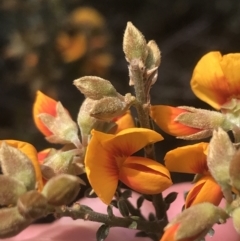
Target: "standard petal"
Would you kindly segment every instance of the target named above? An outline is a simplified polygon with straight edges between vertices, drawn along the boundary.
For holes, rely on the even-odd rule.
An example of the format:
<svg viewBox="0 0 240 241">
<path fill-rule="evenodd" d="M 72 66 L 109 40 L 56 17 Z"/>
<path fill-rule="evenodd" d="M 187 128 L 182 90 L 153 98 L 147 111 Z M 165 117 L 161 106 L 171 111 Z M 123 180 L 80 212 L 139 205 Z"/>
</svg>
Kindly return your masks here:
<svg viewBox="0 0 240 241">
<path fill-rule="evenodd" d="M 201 131 L 201 129 L 190 127 L 182 124 L 174 120 L 179 116 L 179 115 L 189 111 L 180 108 L 163 105 L 158 105 L 154 106 L 151 106 L 150 115 L 151 117 L 162 130 L 167 133 L 174 136 L 186 136 L 191 135 L 200 131 Z"/>
<path fill-rule="evenodd" d="M 228 88 L 228 97 L 230 96 L 235 97 L 239 97 L 240 89 L 240 70 L 239 72 L 240 64 L 240 53 L 236 53 L 234 54 L 228 54 L 223 56 L 221 61 L 220 64 L 220 65 L 222 69 L 226 80 L 227 80 Z"/>
<path fill-rule="evenodd" d="M 7 144 L 18 149 L 26 155 L 31 161 L 34 167 L 35 172 L 36 176 L 37 187 L 39 191 L 41 191 L 43 187 L 42 176 L 40 166 L 38 162 L 37 153 L 35 147 L 28 143 L 15 140 L 4 140 Z M 0 141 L 0 145 L 1 143 L 3 141 Z"/>
<path fill-rule="evenodd" d="M 118 167 L 113 155 L 105 150 L 100 141 L 102 137 L 103 139 L 105 134 L 107 138 L 114 135 L 109 135 L 96 131 L 92 131 L 92 137 L 87 148 L 85 159 L 85 164 L 86 172 L 89 181 L 92 187 L 98 196 L 104 203 L 109 204 L 114 196 L 118 183 Z"/>
<path fill-rule="evenodd" d="M 206 143 L 202 142 L 197 144 L 180 147 L 175 149 L 168 152 L 167 153 L 164 158 L 166 167 L 171 171 L 173 172 L 192 173 L 203 173 L 207 171 L 208 171 L 207 162 L 207 158 L 206 153 L 205 155 L 208 145 L 208 143 Z"/>
<path fill-rule="evenodd" d="M 169 172 L 164 166 L 157 162 L 147 158 L 141 157 L 133 156 L 127 158 L 120 169 L 119 178 L 122 182 L 136 191 L 145 194 L 155 194 L 160 193 L 172 185 L 172 183 Z"/>
<path fill-rule="evenodd" d="M 240 62 L 240 54 L 230 54 L 222 56 L 220 52 L 210 52 L 202 57 L 194 69 L 191 81 L 191 87 L 196 96 L 210 105 L 216 109 L 221 109 L 219 108 L 231 98 L 229 97 L 235 97 L 239 95 L 240 87 L 240 74 L 239 70 Z"/>
<path fill-rule="evenodd" d="M 104 137 L 102 134 L 101 141 L 102 144 L 107 151 L 117 154 L 119 156 L 129 156 L 138 151 L 147 145 L 151 143 L 155 143 L 155 142 L 163 140 L 162 136 L 156 132 L 152 130 L 143 128 L 129 128 L 119 132 L 117 135 L 111 135 L 108 139 L 104 139 Z M 105 134 L 105 136 L 109 135 L 110 134 Z"/>
<path fill-rule="evenodd" d="M 55 117 L 56 115 L 56 108 L 57 102 L 53 99 L 51 98 L 39 91 L 37 91 L 36 98 L 33 107 L 33 117 L 35 124 L 40 131 L 46 136 L 52 135 L 52 133 L 42 122 L 39 118 L 38 119 L 39 114 L 46 113 L 50 115 Z"/>
<path fill-rule="evenodd" d="M 185 208 L 189 208 L 191 206 L 204 202 L 209 202 L 217 206 L 219 205 L 222 199 L 223 195 L 220 187 L 211 176 L 205 176 L 199 180 L 192 188 L 189 192 L 186 198 L 185 204 Z"/>
</svg>

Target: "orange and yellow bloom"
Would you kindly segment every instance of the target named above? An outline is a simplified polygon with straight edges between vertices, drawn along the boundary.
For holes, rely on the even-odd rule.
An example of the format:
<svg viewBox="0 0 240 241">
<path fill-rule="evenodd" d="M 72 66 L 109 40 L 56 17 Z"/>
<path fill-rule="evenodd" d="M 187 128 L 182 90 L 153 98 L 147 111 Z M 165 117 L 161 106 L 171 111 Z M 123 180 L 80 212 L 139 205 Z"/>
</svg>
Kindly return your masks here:
<svg viewBox="0 0 240 241">
<path fill-rule="evenodd" d="M 234 98 L 239 99 L 240 95 L 240 70 L 239 72 L 240 64 L 240 53 L 231 54 L 223 55 L 219 52 L 209 52 L 200 59 L 195 68 L 191 80 L 191 86 L 192 90 L 197 97 L 210 105 L 214 108 L 220 110 L 222 105 Z"/>
<path fill-rule="evenodd" d="M 193 205 L 204 202 L 209 202 L 215 205 L 219 205 L 223 195 L 220 186 L 216 182 L 211 175 L 208 170 L 207 161 L 207 153 L 208 143 L 199 143 L 197 144 L 191 145 L 177 148 L 173 150 L 168 152 L 165 157 L 165 164 L 169 171 L 176 172 L 186 173 L 197 174 L 201 175 L 200 179 L 198 180 L 189 192 L 186 198 L 185 207 L 188 208 Z M 211 193 L 211 195 L 208 194 Z"/>
<path fill-rule="evenodd" d="M 189 136 L 197 133 L 203 130 L 201 130 L 201 129 L 188 126 L 176 121 L 176 118 L 180 115 L 184 113 L 188 113 L 188 111 L 184 109 L 176 107 L 173 107 L 165 105 L 154 105 L 156 106 L 151 106 L 150 111 L 150 116 L 163 131 L 171 135 L 179 137 L 182 136 Z"/>
<path fill-rule="evenodd" d="M 154 143 L 163 139 L 161 135 L 152 130 L 140 128 L 131 128 L 121 131 L 115 135 L 107 134 L 93 130 L 91 139 L 88 146 L 85 158 L 85 164 L 87 176 L 90 183 L 95 192 L 104 203 L 109 204 L 114 196 L 119 180 L 134 190 L 144 194 L 156 194 L 161 192 L 170 186 L 172 183 L 169 172 L 164 166 L 153 160 L 144 157 L 132 156 L 131 155 L 146 146 L 147 144 Z"/>
</svg>

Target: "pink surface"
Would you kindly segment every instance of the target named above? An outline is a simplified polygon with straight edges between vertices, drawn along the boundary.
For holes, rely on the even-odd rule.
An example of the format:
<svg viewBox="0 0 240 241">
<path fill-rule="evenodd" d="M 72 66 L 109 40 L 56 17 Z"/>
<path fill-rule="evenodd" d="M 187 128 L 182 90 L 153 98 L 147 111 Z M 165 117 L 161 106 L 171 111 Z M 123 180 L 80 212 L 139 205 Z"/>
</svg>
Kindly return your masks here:
<svg viewBox="0 0 240 241">
<path fill-rule="evenodd" d="M 92 241 L 96 240 L 95 234 L 97 229 L 102 224 L 80 220 L 73 220 L 69 218 L 63 218 L 50 224 L 40 224 L 32 225 L 13 238 L 5 239 L 3 240 L 8 241 Z M 207 236 L 205 241 L 220 241 L 224 240 L 235 241 L 240 241 L 240 235 L 237 234 L 232 225 L 231 220 L 223 225 L 214 225 L 215 233 L 214 237 Z M 191 184 L 187 183 L 181 183 L 173 186 L 163 193 L 165 197 L 169 192 L 179 192 L 178 198 L 173 204 L 168 212 L 168 216 L 170 221 L 179 211 L 180 213 L 184 202 L 183 195 L 184 192 L 189 190 Z M 137 238 L 133 236 L 137 231 L 123 228 L 111 228 L 110 233 L 106 241 L 152 241 L 148 238 Z M 87 205 L 99 212 L 106 212 L 107 206 L 100 201 L 100 200 L 96 198 L 92 199 L 87 199 L 85 198 L 80 200 L 80 203 Z M 142 212 L 146 217 L 149 213 L 154 211 L 153 210 L 151 203 L 147 201 L 144 201 Z M 134 193 L 132 198 L 130 199 L 133 204 L 136 204 L 136 199 L 138 195 Z M 119 213 L 117 209 L 114 209 L 114 213 L 119 216 Z M 220 204 L 224 206 L 224 203 Z"/>
</svg>

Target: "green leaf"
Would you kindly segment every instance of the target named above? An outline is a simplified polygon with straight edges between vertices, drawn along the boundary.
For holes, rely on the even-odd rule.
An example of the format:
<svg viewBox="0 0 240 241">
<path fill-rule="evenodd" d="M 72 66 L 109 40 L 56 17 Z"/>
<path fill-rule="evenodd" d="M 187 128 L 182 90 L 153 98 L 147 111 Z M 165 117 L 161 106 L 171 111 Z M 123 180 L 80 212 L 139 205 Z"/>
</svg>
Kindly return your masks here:
<svg viewBox="0 0 240 241">
<path fill-rule="evenodd" d="M 170 204 L 175 201 L 178 195 L 178 193 L 176 192 L 172 192 L 168 194 L 164 199 L 164 200 L 166 204 Z"/>
<path fill-rule="evenodd" d="M 145 196 L 140 196 L 137 200 L 137 208 L 140 209 L 143 203 L 145 198 L 143 197 Z"/>
<path fill-rule="evenodd" d="M 129 211 L 128 206 L 125 200 L 121 198 L 118 202 L 117 205 L 118 203 L 118 208 L 120 212 L 123 217 L 128 217 L 129 215 Z"/>
<path fill-rule="evenodd" d="M 109 233 L 110 227 L 104 224 L 98 229 L 98 230 L 96 234 L 97 241 L 104 241 L 107 237 Z"/>
</svg>

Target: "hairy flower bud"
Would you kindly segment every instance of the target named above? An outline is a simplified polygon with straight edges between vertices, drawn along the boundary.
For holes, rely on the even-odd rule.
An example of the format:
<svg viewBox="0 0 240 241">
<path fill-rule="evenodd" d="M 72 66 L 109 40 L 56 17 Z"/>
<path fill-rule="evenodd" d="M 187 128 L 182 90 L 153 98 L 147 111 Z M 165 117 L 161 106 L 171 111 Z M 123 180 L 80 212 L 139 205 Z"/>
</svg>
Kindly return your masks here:
<svg viewBox="0 0 240 241">
<path fill-rule="evenodd" d="M 147 69 L 151 69 L 156 67 L 160 67 L 159 66 L 161 62 L 161 53 L 155 41 L 153 40 L 152 40 L 147 43 L 148 53 L 147 57 L 146 62 L 145 61 L 146 67 Z"/>
<path fill-rule="evenodd" d="M 89 98 L 86 98 L 80 108 L 77 118 L 77 122 L 80 129 L 81 136 L 82 138 L 82 142 L 83 146 L 87 146 L 89 138 L 90 133 L 93 128 L 99 124 L 101 124 L 103 121 L 95 118 L 90 115 L 90 111 L 94 106 L 96 104 L 97 100 L 93 100 Z"/>
<path fill-rule="evenodd" d="M 81 150 L 77 149 L 71 149 L 73 150 L 65 151 L 61 151 L 61 150 L 48 156 L 44 161 L 42 166 L 41 166 L 43 177 L 48 180 L 49 179 L 58 174 L 64 173 L 69 174 L 75 174 L 74 169 L 75 165 L 73 165 L 74 159 L 77 155 L 81 154 Z"/>
<path fill-rule="evenodd" d="M 147 50 L 147 46 L 146 41 L 144 37 L 140 31 L 130 22 L 128 22 L 127 25 L 124 35 L 123 42 L 123 50 L 125 54 L 127 61 L 130 62 L 135 59 L 140 59 L 144 62 L 145 62 L 147 55 L 148 51 Z"/>
<path fill-rule="evenodd" d="M 17 207 L 12 207 L 8 208 L 4 208 L 0 209 L 0 238 L 6 238 L 11 237 L 16 235 L 26 228 L 26 227 L 30 225 L 31 221 L 23 217 L 19 212 Z"/>
<path fill-rule="evenodd" d="M 10 176 L 22 182 L 27 189 L 28 190 L 34 189 L 36 184 L 36 177 L 34 167 L 31 161 L 24 153 L 19 150 L 18 149 L 6 144 L 7 143 L 3 142 L 2 143 L 0 147 L 0 162 L 3 174 L 9 176 Z"/>
<path fill-rule="evenodd" d="M 40 193 L 34 190 L 33 190 L 23 194 L 23 195 L 19 197 L 17 204 L 18 210 L 21 215 L 27 219 L 32 220 L 34 220 L 44 216 L 47 214 L 48 214 L 48 206 L 47 199 Z"/>
<path fill-rule="evenodd" d="M 48 181 L 44 187 L 42 193 L 46 198 L 49 204 L 56 206 L 66 205 L 73 201 L 76 197 L 80 189 L 80 184 L 84 184 L 84 182 L 79 178 L 75 176 L 67 174 L 59 174 Z"/>
<path fill-rule="evenodd" d="M 227 213 L 222 209 L 210 203 L 202 203 L 193 206 L 185 210 L 173 219 L 165 228 L 165 232 L 163 236 L 160 241 L 164 241 L 173 240 L 177 241 L 184 240 L 199 240 L 204 237 L 215 223 L 225 223 L 227 218 L 229 217 Z"/>
<path fill-rule="evenodd" d="M 215 111 L 211 111 L 202 109 L 197 109 L 193 107 L 183 106 L 179 106 L 178 108 L 185 110 L 187 111 L 180 114 L 180 115 L 175 118 L 175 121 L 190 127 L 199 129 L 200 131 L 196 134 L 192 135 L 193 137 L 189 139 L 200 139 L 208 137 L 211 135 L 213 130 L 219 127 L 223 128 L 225 130 L 230 130 L 231 128 L 231 123 L 228 122 L 225 115 Z M 189 138 L 186 137 L 183 139 L 187 139 Z"/>
<path fill-rule="evenodd" d="M 49 142 L 62 144 L 73 143 L 76 147 L 80 148 L 81 144 L 78 137 L 78 131 L 77 124 L 73 121 L 68 112 L 62 105 L 59 101 L 56 106 L 56 116 L 52 116 L 52 115 L 46 113 L 42 113 L 37 116 L 41 119 L 40 120 L 44 123 L 44 125 L 54 134 L 46 137 L 46 138 Z"/>
<path fill-rule="evenodd" d="M 218 182 L 222 189 L 224 195 L 227 201 L 230 202 L 232 201 L 232 196 L 231 192 L 230 179 L 229 169 L 230 163 L 236 151 L 228 135 L 225 131 L 220 128 L 217 129 L 219 130 L 214 130 L 213 132 L 213 136 L 209 144 L 209 146 L 207 158 L 207 163 L 209 170 L 211 173 L 214 179 Z"/>
<path fill-rule="evenodd" d="M 110 82 L 106 80 L 99 77 L 93 76 L 87 76 L 74 80 L 73 84 L 88 98 L 95 100 L 98 100 L 102 98 L 107 96 L 116 97 L 118 94 L 116 90 Z"/>
<path fill-rule="evenodd" d="M 238 149 L 235 153 L 231 161 L 230 160 L 229 172 L 231 183 L 232 186 L 238 190 L 239 193 L 240 191 L 240 149 Z"/>
<path fill-rule="evenodd" d="M 27 190 L 23 183 L 12 177 L 8 176 L 0 175 L 0 206 L 4 206 L 13 205 L 17 203 L 17 200 L 20 195 L 26 192 L 27 192 Z"/>
<path fill-rule="evenodd" d="M 130 107 L 135 100 L 135 97 L 130 95 L 131 96 L 127 95 L 126 96 L 124 101 L 116 97 L 106 97 L 96 102 L 92 109 L 90 110 L 90 114 L 91 116 L 101 120 L 107 121 L 111 121 L 113 119 L 126 113 L 126 112 Z"/>
</svg>

